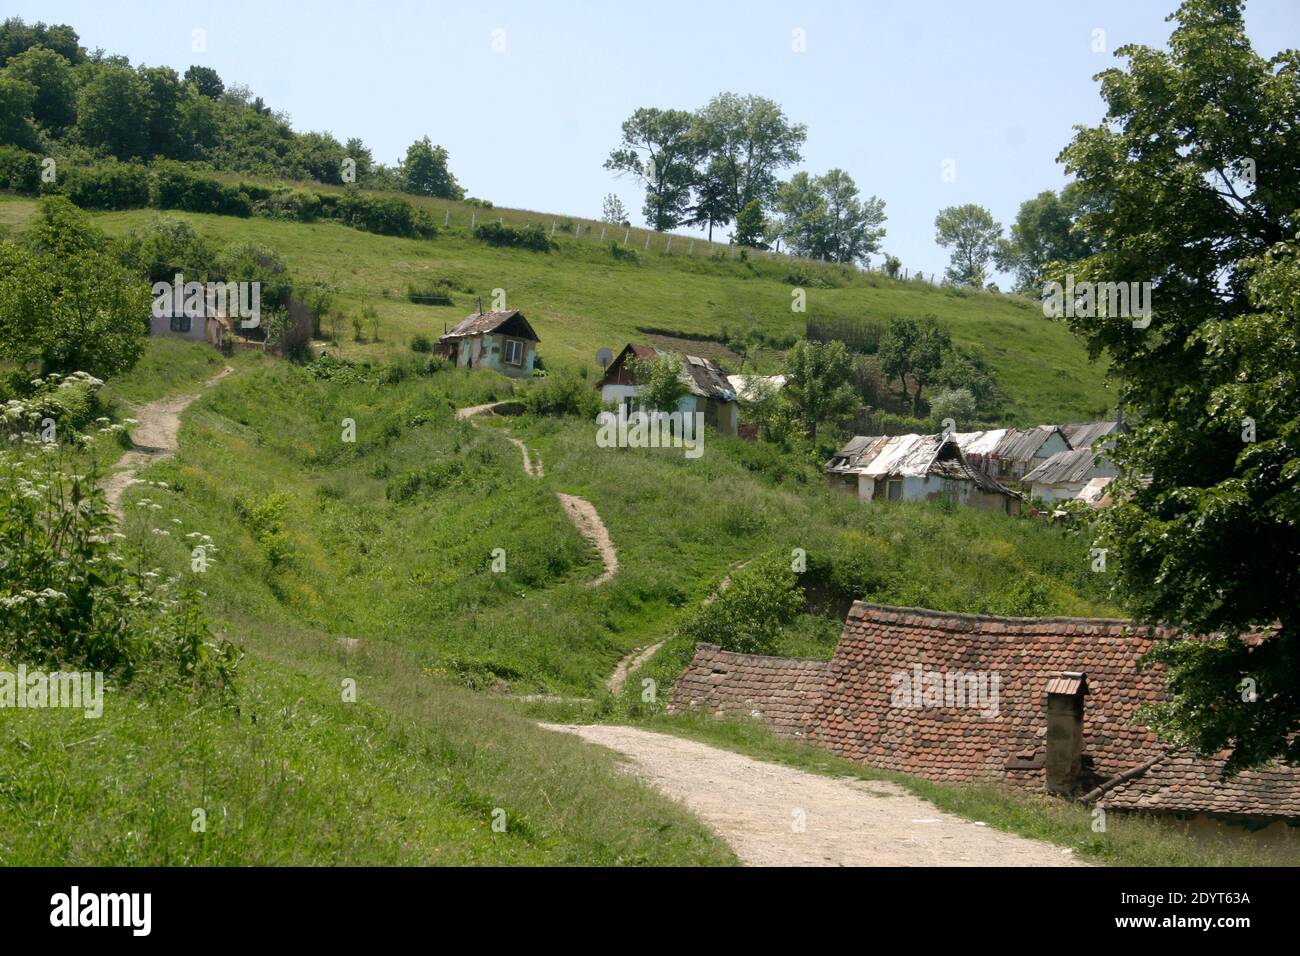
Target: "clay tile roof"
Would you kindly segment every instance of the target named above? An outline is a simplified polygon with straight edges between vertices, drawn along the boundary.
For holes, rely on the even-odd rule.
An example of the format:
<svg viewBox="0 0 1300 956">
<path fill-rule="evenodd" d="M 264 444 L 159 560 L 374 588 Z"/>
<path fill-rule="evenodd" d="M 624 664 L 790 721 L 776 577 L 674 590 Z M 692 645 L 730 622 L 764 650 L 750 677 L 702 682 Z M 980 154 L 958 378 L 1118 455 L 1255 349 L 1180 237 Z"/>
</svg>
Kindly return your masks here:
<svg viewBox="0 0 1300 956">
<path fill-rule="evenodd" d="M 1119 421 L 1088 422 L 1060 426 L 1071 447 L 1075 449 L 1081 449 L 1090 448 L 1097 439 L 1123 429 L 1123 425 Z"/>
<path fill-rule="evenodd" d="M 1084 674 L 1077 672 L 1064 672 L 1059 675 L 1048 680 L 1045 693 L 1049 695 L 1060 695 L 1073 696 L 1081 692 L 1086 693 L 1086 678 Z"/>
<path fill-rule="evenodd" d="M 1042 787 L 1041 752 L 1045 742 L 1045 687 L 1048 693 L 1086 692 L 1083 733 L 1084 790 L 1106 783 L 1162 754 L 1165 746 L 1136 718 L 1140 708 L 1165 698 L 1163 668 L 1139 671 L 1135 665 L 1155 640 L 1176 635 L 1171 629 L 1137 626 L 1125 620 L 1063 617 L 1021 618 L 951 613 L 857 602 L 849 613 L 811 724 L 813 740 L 843 755 L 877 766 L 941 780 L 999 779 L 1036 788 Z M 1222 761 L 1181 754 L 1160 759 L 1153 767 L 1106 794 L 1105 805 L 1136 809 L 1300 817 L 1300 768 L 1272 766 L 1222 781 Z M 902 676 L 934 674 L 984 676 L 990 693 L 985 707 L 904 707 L 892 697 Z"/>
<path fill-rule="evenodd" d="M 1300 818 L 1300 769 L 1278 765 L 1243 772 L 1231 778 L 1221 779 L 1226 755 L 1204 758 L 1184 750 L 1167 754 L 1143 773 L 1125 782 L 1104 795 L 1097 803 L 1107 808 L 1177 813 L 1202 813 L 1241 816 Z"/>
</svg>

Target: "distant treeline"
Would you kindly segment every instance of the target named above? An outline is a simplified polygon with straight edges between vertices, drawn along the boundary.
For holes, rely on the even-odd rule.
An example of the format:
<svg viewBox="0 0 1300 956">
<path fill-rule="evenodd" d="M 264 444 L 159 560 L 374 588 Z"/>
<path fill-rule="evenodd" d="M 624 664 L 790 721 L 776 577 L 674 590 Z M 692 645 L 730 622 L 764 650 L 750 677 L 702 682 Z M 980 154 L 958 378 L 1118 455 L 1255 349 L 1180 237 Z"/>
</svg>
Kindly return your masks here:
<svg viewBox="0 0 1300 956">
<path fill-rule="evenodd" d="M 461 200 L 465 193 L 450 171 L 448 153 L 425 136 L 410 144 L 404 158 L 390 167 L 378 162 L 361 139 L 354 137 L 342 142 L 328 132 L 296 132 L 287 114 L 273 110 L 247 87 L 226 82 L 209 66 L 190 66 L 182 76 L 168 66 L 133 66 L 125 56 L 85 50 L 71 25 L 26 24 L 20 17 L 0 21 L 0 144 L 19 147 L 80 166 L 94 165 L 105 159 L 148 161 L 171 159 L 250 176 L 356 186 Z"/>
</svg>

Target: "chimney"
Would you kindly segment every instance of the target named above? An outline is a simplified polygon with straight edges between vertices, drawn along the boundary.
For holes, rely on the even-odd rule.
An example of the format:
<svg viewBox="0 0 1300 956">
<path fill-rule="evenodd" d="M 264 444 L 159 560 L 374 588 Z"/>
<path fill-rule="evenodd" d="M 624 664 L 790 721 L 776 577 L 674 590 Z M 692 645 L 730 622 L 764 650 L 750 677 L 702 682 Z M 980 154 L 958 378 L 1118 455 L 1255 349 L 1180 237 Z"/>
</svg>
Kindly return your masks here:
<svg viewBox="0 0 1300 956">
<path fill-rule="evenodd" d="M 1086 675 L 1081 672 L 1063 672 L 1058 676 L 1048 680 L 1046 692 L 1046 748 L 1045 763 L 1047 792 L 1052 795 L 1071 796 L 1078 790 L 1082 759 L 1083 733 L 1083 698 L 1087 692 Z"/>
</svg>

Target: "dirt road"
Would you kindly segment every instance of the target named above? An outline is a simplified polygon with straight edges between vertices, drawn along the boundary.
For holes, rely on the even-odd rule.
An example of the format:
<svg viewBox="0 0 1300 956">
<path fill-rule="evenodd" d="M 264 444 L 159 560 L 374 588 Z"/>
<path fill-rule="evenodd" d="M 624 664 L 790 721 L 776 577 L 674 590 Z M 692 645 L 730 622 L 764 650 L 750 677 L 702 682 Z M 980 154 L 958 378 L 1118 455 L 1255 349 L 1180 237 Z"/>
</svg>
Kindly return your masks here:
<svg viewBox="0 0 1300 956">
<path fill-rule="evenodd" d="M 131 415 L 138 423 L 131 435 L 135 447 L 121 456 L 113 466 L 114 471 L 101 483 L 111 512 L 121 519 L 121 498 L 126 488 L 137 480 L 136 475 L 139 470 L 174 454 L 177 450 L 181 414 L 202 393 L 196 392 L 162 399 L 134 408 Z M 206 382 L 204 386 L 210 386 L 232 372 L 232 367 L 227 367 Z"/>
<path fill-rule="evenodd" d="M 694 741 L 630 727 L 542 725 L 609 748 L 629 758 L 629 770 L 682 804 L 731 845 L 741 860 L 748 865 L 815 866 L 844 865 L 883 866 L 1084 866 L 1066 849 L 999 831 L 950 815 L 892 783 L 832 778 L 754 759 Z"/>
</svg>

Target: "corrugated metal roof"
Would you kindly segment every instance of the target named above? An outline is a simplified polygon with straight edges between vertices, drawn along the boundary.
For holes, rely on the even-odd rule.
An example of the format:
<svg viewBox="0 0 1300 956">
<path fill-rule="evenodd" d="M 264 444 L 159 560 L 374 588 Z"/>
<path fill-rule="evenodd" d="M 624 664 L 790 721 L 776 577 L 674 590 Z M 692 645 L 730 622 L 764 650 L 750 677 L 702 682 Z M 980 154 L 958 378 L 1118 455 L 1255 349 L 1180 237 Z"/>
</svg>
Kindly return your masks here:
<svg viewBox="0 0 1300 956">
<path fill-rule="evenodd" d="M 1056 453 L 1024 476 L 1022 480 L 1027 484 L 1052 484 L 1085 481 L 1100 455 L 1086 447 Z"/>
<path fill-rule="evenodd" d="M 945 439 L 943 435 L 908 434 L 899 436 L 856 436 L 828 462 L 827 471 L 831 473 L 861 475 L 873 478 L 923 477 L 932 474 L 973 482 L 983 490 L 1015 497 L 1020 496 L 969 464 L 955 438 Z"/>
<path fill-rule="evenodd" d="M 740 399 L 751 399 L 757 396 L 750 393 L 757 386 L 765 385 L 773 392 L 779 391 L 786 384 L 787 376 L 783 375 L 762 376 L 758 375 L 728 375 L 727 379 L 732 389 Z"/>
<path fill-rule="evenodd" d="M 1090 448 L 1095 440 L 1120 429 L 1120 423 L 1116 421 L 1094 422 L 1062 425 L 1061 429 L 1073 449 Z"/>
<path fill-rule="evenodd" d="M 1006 461 L 1027 462 L 1033 459 L 1043 444 L 1050 439 L 1053 434 L 1061 431 L 1057 427 L 1049 425 L 1022 429 L 1009 429 L 994 451 L 995 457 Z M 1073 445 L 1061 434 L 1067 445 Z"/>
<path fill-rule="evenodd" d="M 735 401 L 736 392 L 718 364 L 710 359 L 662 350 L 655 347 L 629 344 L 609 366 L 600 384 L 605 383 L 622 363 L 626 353 L 630 352 L 639 359 L 646 362 L 653 361 L 663 356 L 676 355 L 682 359 L 681 379 L 692 394 L 707 398 L 714 398 L 724 401 Z"/>
<path fill-rule="evenodd" d="M 1113 476 L 1101 476 L 1090 479 L 1075 498 L 1094 508 L 1101 508 L 1108 504 L 1109 492 L 1109 485 L 1114 480 Z"/>
<path fill-rule="evenodd" d="M 1000 442 L 1007 433 L 1009 429 L 996 429 L 994 430 L 979 431 L 964 433 L 955 433 L 953 437 L 965 455 L 988 455 L 994 452 Z"/>
</svg>

